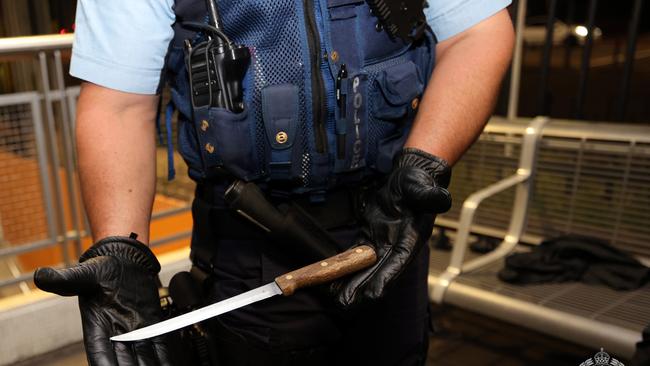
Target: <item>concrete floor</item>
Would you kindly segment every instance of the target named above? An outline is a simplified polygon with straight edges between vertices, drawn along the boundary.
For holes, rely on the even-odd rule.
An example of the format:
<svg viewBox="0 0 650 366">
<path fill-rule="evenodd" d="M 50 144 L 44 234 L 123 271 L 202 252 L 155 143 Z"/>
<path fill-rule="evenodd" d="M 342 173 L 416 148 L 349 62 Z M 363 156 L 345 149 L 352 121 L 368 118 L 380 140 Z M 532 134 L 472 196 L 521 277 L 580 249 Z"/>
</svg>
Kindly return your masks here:
<svg viewBox="0 0 650 366">
<path fill-rule="evenodd" d="M 54 352 L 43 355 L 21 362 L 15 364 L 14 366 L 82 366 L 87 365 L 87 363 L 82 343 L 78 343 L 60 349 Z"/>
<path fill-rule="evenodd" d="M 594 355 L 597 351 L 546 336 L 523 328 L 486 318 L 483 316 L 449 307 L 435 307 L 433 324 L 434 332 L 431 338 L 427 366 L 577 366 Z M 81 366 L 87 364 L 81 343 L 60 349 L 56 352 L 18 363 L 13 366 Z M 623 364 L 628 364 L 627 360 L 617 357 Z"/>
<path fill-rule="evenodd" d="M 577 366 L 595 354 L 598 350 L 592 350 L 513 325 L 487 318 L 481 315 L 459 310 L 451 307 L 434 308 L 434 334 L 431 339 L 427 365 L 436 366 L 509 366 Z"/>
</svg>

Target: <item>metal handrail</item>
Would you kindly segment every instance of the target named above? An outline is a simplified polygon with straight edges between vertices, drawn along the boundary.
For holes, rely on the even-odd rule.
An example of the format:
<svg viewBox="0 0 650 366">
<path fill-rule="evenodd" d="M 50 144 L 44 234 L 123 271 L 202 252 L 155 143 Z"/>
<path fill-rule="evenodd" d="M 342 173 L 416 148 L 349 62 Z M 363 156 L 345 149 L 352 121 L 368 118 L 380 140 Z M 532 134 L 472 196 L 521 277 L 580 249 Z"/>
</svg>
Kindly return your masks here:
<svg viewBox="0 0 650 366">
<path fill-rule="evenodd" d="M 64 237 L 60 236 L 48 239 L 41 240 L 27 244 L 23 244 L 16 246 L 0 248 L 0 260 L 5 257 L 17 255 L 38 250 L 57 245 L 61 242 L 66 241 L 80 240 L 82 238 L 89 235 L 86 231 L 69 230 Z M 184 205 L 179 207 L 153 213 L 151 219 L 154 220 L 170 217 L 191 211 L 191 205 Z M 164 237 L 151 242 L 152 246 L 165 244 L 183 238 L 190 237 L 191 231 L 183 231 L 185 232 Z M 0 286 L 1 288 L 5 282 L 0 282 Z"/>
<path fill-rule="evenodd" d="M 50 35 L 0 38 L 0 55 L 16 54 L 21 53 L 66 49 L 71 48 L 73 43 L 74 34 L 52 34 Z"/>
<path fill-rule="evenodd" d="M 431 296 L 436 303 L 442 303 L 446 291 L 453 280 L 463 272 L 470 272 L 502 258 L 512 252 L 518 243 L 525 227 L 528 207 L 530 201 L 532 183 L 535 172 L 538 148 L 544 126 L 548 123 L 549 119 L 545 117 L 536 117 L 526 129 L 522 144 L 519 166 L 515 174 L 476 192 L 472 194 L 464 201 L 449 266 L 439 277 L 436 281 Z M 476 211 L 481 203 L 486 199 L 513 186 L 517 187 L 508 231 L 502 243 L 492 252 L 464 264 L 465 255 L 469 242 L 469 236 Z"/>
<path fill-rule="evenodd" d="M 60 241 L 43 240 L 27 245 L 0 249 L 0 257 L 11 255 L 16 255 L 58 245 Z M 191 230 L 187 230 L 175 234 L 171 234 L 151 241 L 149 244 L 153 248 L 191 237 Z M 21 273 L 13 278 L 0 280 L 0 288 L 31 280 L 33 276 L 33 272 L 29 272 L 25 273 Z M 65 239 L 70 240 L 78 238 L 78 233 L 73 233 L 73 235 L 67 235 Z M 180 213 L 185 211 L 189 211 L 189 207 L 184 207 L 178 210 L 168 210 Z M 169 213 L 166 211 L 162 213 Z"/>
</svg>

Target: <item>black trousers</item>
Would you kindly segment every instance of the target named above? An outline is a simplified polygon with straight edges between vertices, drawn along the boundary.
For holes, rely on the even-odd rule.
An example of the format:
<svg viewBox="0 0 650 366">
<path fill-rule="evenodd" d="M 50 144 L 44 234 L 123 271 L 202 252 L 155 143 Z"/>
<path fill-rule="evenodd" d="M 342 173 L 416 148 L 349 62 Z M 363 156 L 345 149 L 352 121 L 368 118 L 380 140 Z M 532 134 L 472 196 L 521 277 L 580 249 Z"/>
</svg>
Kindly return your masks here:
<svg viewBox="0 0 650 366">
<path fill-rule="evenodd" d="M 211 327 L 217 340 L 220 365 L 229 366 L 300 365 L 425 365 L 428 342 L 428 310 L 427 281 L 429 250 L 425 246 L 384 298 L 353 310 L 343 311 L 333 304 L 325 286 L 301 290 L 290 297 L 277 296 L 230 312 L 212 320 Z M 248 233 L 233 233 L 215 221 L 223 213 L 224 207 L 221 203 L 208 202 L 196 197 L 193 207 L 194 228 L 193 249 L 197 246 L 215 248 L 211 259 L 212 279 L 207 290 L 208 303 L 222 300 L 273 281 L 275 277 L 306 264 L 302 259 L 263 236 L 246 238 Z M 345 247 L 351 245 L 358 229 L 352 226 L 331 230 L 331 234 Z M 251 224 L 250 233 L 259 230 Z"/>
</svg>

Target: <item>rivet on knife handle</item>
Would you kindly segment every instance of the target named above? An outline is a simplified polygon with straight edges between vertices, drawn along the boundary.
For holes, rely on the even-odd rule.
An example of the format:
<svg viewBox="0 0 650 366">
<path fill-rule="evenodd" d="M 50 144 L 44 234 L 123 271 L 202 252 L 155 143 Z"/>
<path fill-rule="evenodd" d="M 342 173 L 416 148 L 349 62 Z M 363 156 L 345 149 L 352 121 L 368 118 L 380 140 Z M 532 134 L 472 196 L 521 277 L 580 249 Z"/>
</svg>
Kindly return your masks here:
<svg viewBox="0 0 650 366">
<path fill-rule="evenodd" d="M 276 284 L 279 286 L 285 296 L 292 295 L 297 289 L 310 286 L 326 283 L 365 268 L 375 263 L 377 258 L 374 249 L 369 246 L 360 246 L 348 250 L 334 256 L 280 276 L 275 279 Z"/>
</svg>

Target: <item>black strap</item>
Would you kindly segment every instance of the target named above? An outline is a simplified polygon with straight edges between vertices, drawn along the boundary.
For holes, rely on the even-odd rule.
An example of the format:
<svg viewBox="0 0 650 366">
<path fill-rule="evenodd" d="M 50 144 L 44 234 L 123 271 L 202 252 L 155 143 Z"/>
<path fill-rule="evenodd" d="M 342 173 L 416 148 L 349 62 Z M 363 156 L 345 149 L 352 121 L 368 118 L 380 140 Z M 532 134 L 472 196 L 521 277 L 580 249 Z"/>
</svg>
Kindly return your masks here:
<svg viewBox="0 0 650 366">
<path fill-rule="evenodd" d="M 301 243 L 299 248 L 292 247 L 292 251 L 312 261 L 333 255 L 343 249 L 336 241 L 332 241 L 325 231 L 356 225 L 363 209 L 364 198 L 370 189 L 364 188 L 344 189 L 328 192 L 326 201 L 322 203 L 313 203 L 309 196 L 292 196 L 284 198 L 271 197 L 270 202 L 286 215 L 286 224 L 290 227 L 299 227 L 303 229 L 284 233 L 277 233 L 283 237 L 285 233 L 290 240 L 275 242 L 285 247 L 291 243 Z M 226 189 L 224 185 L 197 185 L 196 198 L 193 204 L 193 211 L 195 223 L 195 236 L 192 244 L 191 257 L 195 267 L 194 272 L 203 272 L 209 276 L 213 269 L 214 258 L 218 255 L 215 243 L 219 240 L 270 240 L 278 239 L 233 210 L 227 207 L 223 197 Z"/>
<path fill-rule="evenodd" d="M 268 200 L 277 207 L 297 205 L 308 214 L 322 227 L 328 230 L 356 224 L 359 220 L 365 204 L 366 197 L 372 188 L 366 185 L 358 187 L 345 187 L 326 192 L 324 202 L 312 202 L 310 194 L 281 196 L 273 195 L 267 195 Z M 259 234 L 260 229 L 229 209 L 223 198 L 227 184 L 203 184 L 197 186 L 196 197 L 207 203 L 222 209 L 215 211 L 221 223 L 213 223 L 225 232 L 248 230 L 254 228 Z M 243 239 L 250 238 L 244 234 L 232 233 L 225 237 L 232 239 Z M 260 237 L 257 234 L 254 238 Z M 242 223 L 247 223 L 243 227 Z"/>
</svg>

